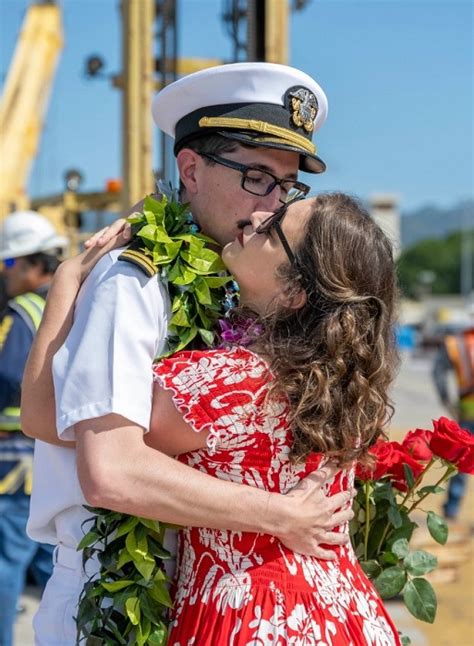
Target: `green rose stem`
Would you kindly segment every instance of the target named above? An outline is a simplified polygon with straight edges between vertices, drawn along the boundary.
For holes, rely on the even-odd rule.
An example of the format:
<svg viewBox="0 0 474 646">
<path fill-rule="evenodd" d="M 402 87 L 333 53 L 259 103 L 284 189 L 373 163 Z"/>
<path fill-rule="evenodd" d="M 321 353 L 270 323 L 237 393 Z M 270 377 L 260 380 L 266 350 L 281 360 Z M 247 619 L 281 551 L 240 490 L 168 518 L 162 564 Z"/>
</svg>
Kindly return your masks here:
<svg viewBox="0 0 474 646">
<path fill-rule="evenodd" d="M 432 457 L 424 470 L 420 474 L 413 484 L 412 488 L 409 488 L 405 496 L 402 501 L 398 506 L 399 512 L 403 508 L 408 499 L 410 498 L 413 493 L 421 483 L 429 469 L 437 462 L 437 458 Z"/>
<path fill-rule="evenodd" d="M 416 480 L 411 488 L 410 487 L 403 499 L 397 508 L 400 511 L 404 506 L 418 486 L 424 478 L 428 470 L 437 462 L 437 458 L 433 457 L 430 461 L 427 466 Z M 444 475 L 432 486 L 438 487 L 451 477 L 457 470 L 455 466 L 449 464 Z M 377 547 L 377 554 L 380 553 L 385 542 L 392 527 L 391 521 L 388 521 L 385 527 L 380 541 Z M 411 505 L 406 512 L 408 516 L 425 498 L 429 496 L 431 492 L 429 490 Z"/>
<path fill-rule="evenodd" d="M 457 468 L 452 464 L 448 464 L 446 471 L 442 477 L 435 483 L 434 487 L 438 487 L 446 481 L 453 475 L 457 472 Z M 430 495 L 431 491 L 427 491 L 426 493 L 421 496 L 418 500 L 414 502 L 407 512 L 408 514 L 418 507 L 418 506 L 426 497 Z"/>
</svg>

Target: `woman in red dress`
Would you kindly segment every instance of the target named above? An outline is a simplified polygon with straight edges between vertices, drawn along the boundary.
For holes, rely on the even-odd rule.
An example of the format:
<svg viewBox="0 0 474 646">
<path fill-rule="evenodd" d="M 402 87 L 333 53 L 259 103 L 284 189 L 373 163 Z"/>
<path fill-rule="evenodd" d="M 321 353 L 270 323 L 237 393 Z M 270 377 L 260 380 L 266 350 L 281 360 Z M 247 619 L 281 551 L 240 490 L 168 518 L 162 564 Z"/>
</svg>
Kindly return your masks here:
<svg viewBox="0 0 474 646">
<path fill-rule="evenodd" d="M 237 238 L 224 248 L 223 259 L 240 284 L 241 302 L 253 316 L 246 343 L 214 350 L 182 352 L 155 365 L 154 410 L 146 443 L 216 477 L 284 494 L 300 480 L 330 460 L 341 467 L 327 489 L 333 493 L 353 487 L 353 461 L 366 459 L 368 448 L 382 432 L 389 406 L 386 392 L 394 372 L 393 309 L 396 289 L 391 247 L 385 236 L 358 203 L 339 193 L 298 202 L 271 215 L 256 212 Z M 338 547 L 331 562 L 291 552 L 275 538 L 265 535 L 190 527 L 180 532 L 173 616 L 168 644 L 172 646 L 261 646 L 294 644 L 304 646 L 399 646 L 399 636 L 379 596 L 363 572 L 350 545 Z"/>
<path fill-rule="evenodd" d="M 256 212 L 244 223 L 238 236 L 223 249 L 223 260 L 239 282 L 241 300 L 240 320 L 247 321 L 239 342 L 214 350 L 182 352 L 156 365 L 152 420 L 144 441 L 184 463 L 219 478 L 285 494 L 305 476 L 331 463 L 340 467 L 327 486 L 328 494 L 352 489 L 355 461 L 366 461 L 368 448 L 382 434 L 389 410 L 387 391 L 393 377 L 395 360 L 393 326 L 395 275 L 391 246 L 384 234 L 355 200 L 342 194 L 331 194 L 293 203 L 272 214 Z M 362 571 L 351 547 L 342 542 L 328 561 L 291 552 L 276 538 L 266 535 L 192 527 L 181 531 L 169 646 L 400 646 L 400 640 L 377 592 Z M 78 289 L 79 280 L 74 281 L 68 294 Z M 348 526 L 339 526 L 338 531 L 347 534 Z M 334 525 L 328 520 L 328 538 Z"/>
</svg>

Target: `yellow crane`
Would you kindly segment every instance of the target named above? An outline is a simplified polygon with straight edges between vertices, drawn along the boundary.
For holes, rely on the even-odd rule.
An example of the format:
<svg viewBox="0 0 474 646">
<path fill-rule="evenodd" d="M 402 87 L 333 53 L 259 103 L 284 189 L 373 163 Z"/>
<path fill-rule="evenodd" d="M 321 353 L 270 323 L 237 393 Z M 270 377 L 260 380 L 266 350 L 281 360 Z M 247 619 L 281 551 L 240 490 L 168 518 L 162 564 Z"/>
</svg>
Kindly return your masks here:
<svg viewBox="0 0 474 646">
<path fill-rule="evenodd" d="M 33 3 L 27 10 L 0 101 L 0 220 L 13 209 L 26 208 L 29 203 L 26 187 L 32 163 L 36 154 L 43 125 L 55 72 L 63 44 L 61 8 L 53 2 Z"/>
</svg>

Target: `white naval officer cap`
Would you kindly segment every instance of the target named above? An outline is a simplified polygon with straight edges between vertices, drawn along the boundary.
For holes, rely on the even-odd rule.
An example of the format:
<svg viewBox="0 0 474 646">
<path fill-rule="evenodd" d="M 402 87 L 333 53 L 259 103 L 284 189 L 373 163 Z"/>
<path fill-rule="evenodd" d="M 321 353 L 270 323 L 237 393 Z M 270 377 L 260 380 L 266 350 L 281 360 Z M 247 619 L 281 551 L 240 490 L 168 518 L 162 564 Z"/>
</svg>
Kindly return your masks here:
<svg viewBox="0 0 474 646">
<path fill-rule="evenodd" d="M 245 144 L 297 152 L 300 156 L 300 169 L 312 173 L 323 173 L 327 165 L 316 155 L 316 147 L 312 140 L 314 134 L 323 124 L 326 118 L 328 107 L 326 95 L 317 82 L 304 72 L 285 65 L 257 62 L 248 62 L 223 65 L 206 69 L 186 76 L 167 86 L 155 96 L 152 106 L 152 113 L 155 122 L 161 130 L 175 139 L 175 155 L 190 141 L 200 137 L 218 134 Z"/>
</svg>

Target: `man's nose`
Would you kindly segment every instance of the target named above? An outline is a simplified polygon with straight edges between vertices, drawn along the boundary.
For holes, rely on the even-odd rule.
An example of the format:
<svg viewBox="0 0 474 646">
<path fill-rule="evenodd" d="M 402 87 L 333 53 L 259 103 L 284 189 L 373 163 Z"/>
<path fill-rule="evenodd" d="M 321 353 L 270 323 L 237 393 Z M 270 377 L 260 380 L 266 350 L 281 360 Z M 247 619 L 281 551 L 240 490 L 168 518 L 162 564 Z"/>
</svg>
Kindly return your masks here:
<svg viewBox="0 0 474 646">
<path fill-rule="evenodd" d="M 256 209 L 262 211 L 273 212 L 281 206 L 280 198 L 281 196 L 281 189 L 278 184 L 268 195 L 260 197 L 256 205 Z"/>
<path fill-rule="evenodd" d="M 255 211 L 250 215 L 249 219 L 254 230 L 256 230 L 260 224 L 272 215 L 273 211 L 263 210 L 258 210 L 260 211 Z"/>
</svg>

